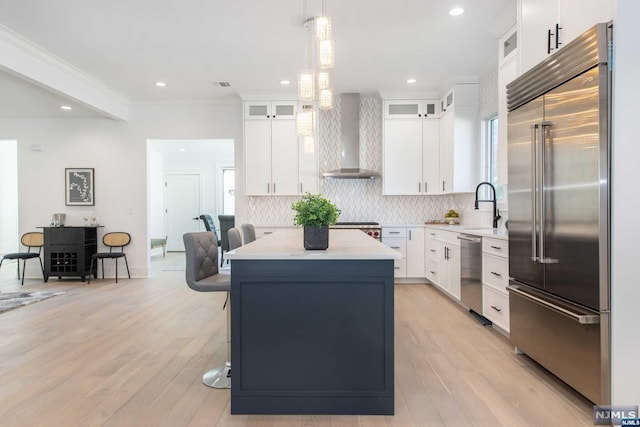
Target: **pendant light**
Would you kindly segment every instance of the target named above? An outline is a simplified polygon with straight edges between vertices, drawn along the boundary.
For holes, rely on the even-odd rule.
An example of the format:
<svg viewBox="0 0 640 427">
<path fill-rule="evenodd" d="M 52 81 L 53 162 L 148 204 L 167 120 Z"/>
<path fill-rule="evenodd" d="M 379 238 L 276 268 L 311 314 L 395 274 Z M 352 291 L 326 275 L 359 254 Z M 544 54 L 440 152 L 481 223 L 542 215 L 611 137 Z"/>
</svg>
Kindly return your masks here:
<svg viewBox="0 0 640 427">
<path fill-rule="evenodd" d="M 308 21 L 304 24 L 307 35 L 307 41 L 305 49 L 305 58 L 304 56 L 305 69 L 298 76 L 298 96 L 300 101 L 313 101 L 315 96 L 315 76 L 310 63 L 311 38 L 310 27 L 310 21 Z"/>
</svg>

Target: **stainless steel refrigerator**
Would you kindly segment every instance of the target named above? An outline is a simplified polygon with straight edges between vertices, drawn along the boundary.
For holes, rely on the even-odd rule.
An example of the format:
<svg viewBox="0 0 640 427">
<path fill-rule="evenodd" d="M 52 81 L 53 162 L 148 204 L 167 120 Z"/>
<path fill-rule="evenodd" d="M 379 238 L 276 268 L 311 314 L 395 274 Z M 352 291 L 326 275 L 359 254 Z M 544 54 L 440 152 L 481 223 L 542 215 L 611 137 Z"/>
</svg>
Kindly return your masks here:
<svg viewBox="0 0 640 427">
<path fill-rule="evenodd" d="M 593 402 L 604 405 L 610 403 L 609 241 L 610 183 L 610 74 L 611 24 L 598 24 L 507 86 L 508 113 L 509 213 L 510 337 L 515 346 Z"/>
</svg>

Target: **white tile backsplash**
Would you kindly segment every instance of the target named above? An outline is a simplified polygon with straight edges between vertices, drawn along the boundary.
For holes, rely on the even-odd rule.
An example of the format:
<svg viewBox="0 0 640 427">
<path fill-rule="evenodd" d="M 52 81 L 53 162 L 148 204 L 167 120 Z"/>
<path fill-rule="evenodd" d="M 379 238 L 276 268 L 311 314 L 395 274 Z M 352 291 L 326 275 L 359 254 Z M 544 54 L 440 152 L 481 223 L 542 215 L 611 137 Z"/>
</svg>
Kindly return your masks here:
<svg viewBox="0 0 640 427">
<path fill-rule="evenodd" d="M 444 213 L 453 208 L 460 213 L 462 224 L 472 227 L 490 227 L 492 214 L 490 210 L 474 210 L 474 193 L 464 193 L 436 196 L 382 196 L 382 178 L 373 180 L 365 179 L 323 179 L 320 183 L 320 193 L 335 203 L 342 211 L 339 221 L 376 221 L 384 225 L 399 224 L 421 224 L 428 220 L 443 219 Z M 360 168 L 382 172 L 382 100 L 375 96 L 362 96 L 361 101 L 360 140 Z M 332 110 L 319 112 L 319 155 L 320 173 L 340 168 L 340 103 L 338 97 Z M 300 197 L 265 197 L 248 197 L 248 220 L 257 226 L 293 226 L 293 215 L 291 206 Z"/>
</svg>

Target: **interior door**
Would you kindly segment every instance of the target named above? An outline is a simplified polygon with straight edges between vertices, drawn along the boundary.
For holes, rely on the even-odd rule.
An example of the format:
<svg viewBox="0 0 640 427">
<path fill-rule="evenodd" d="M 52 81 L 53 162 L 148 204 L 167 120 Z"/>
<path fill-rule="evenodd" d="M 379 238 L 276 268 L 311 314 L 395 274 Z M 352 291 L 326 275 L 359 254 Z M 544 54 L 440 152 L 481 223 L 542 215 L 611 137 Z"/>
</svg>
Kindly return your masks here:
<svg viewBox="0 0 640 427">
<path fill-rule="evenodd" d="M 509 270 L 510 276 L 519 281 L 543 289 L 544 287 L 544 270 L 543 265 L 532 259 L 537 257 L 539 234 L 539 227 L 534 217 L 534 208 L 533 198 L 540 194 L 535 192 L 534 173 L 536 155 L 534 141 L 539 144 L 539 126 L 543 120 L 543 98 L 539 97 L 509 113 L 508 120 L 509 226 Z M 537 211 L 535 217 L 540 217 Z"/>
<path fill-rule="evenodd" d="M 201 213 L 201 207 L 200 174 L 168 174 L 166 177 L 166 194 L 167 206 L 166 210 L 167 226 L 167 251 L 184 251 L 183 236 L 184 233 L 201 231 L 200 228 L 202 221 L 193 219 L 198 218 Z"/>
<path fill-rule="evenodd" d="M 545 124 L 545 163 L 544 256 L 547 260 L 545 275 L 545 290 L 598 310 L 599 282 L 599 229 L 600 183 L 599 174 L 601 146 L 600 141 L 599 108 L 599 68 L 594 68 L 545 94 Z"/>
</svg>

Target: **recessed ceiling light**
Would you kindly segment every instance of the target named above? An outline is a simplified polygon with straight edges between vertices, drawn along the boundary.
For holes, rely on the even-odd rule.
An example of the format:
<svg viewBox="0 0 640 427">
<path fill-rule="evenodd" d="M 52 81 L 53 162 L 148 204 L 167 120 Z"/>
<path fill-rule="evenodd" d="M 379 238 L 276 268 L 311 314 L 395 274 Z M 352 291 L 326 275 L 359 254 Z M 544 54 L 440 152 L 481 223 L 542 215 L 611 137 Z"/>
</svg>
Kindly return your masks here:
<svg viewBox="0 0 640 427">
<path fill-rule="evenodd" d="M 285 79 L 286 80 L 281 80 L 280 83 L 282 85 L 289 85 L 290 83 L 290 81 Z"/>
<path fill-rule="evenodd" d="M 464 9 L 460 7 L 453 7 L 449 12 L 450 15 L 453 16 L 458 16 L 464 13 Z"/>
<path fill-rule="evenodd" d="M 185 148 L 181 148 L 177 151 L 181 152 L 185 152 L 186 151 Z"/>
<path fill-rule="evenodd" d="M 413 84 L 416 83 L 417 80 L 414 78 L 410 78 L 405 81 L 409 84 Z"/>
<path fill-rule="evenodd" d="M 61 104 L 60 109 L 65 110 L 72 110 L 72 107 L 68 105 L 62 105 Z"/>
<path fill-rule="evenodd" d="M 166 87 L 166 83 L 162 81 L 158 81 L 154 83 L 155 85 L 156 86 L 161 88 Z"/>
</svg>

